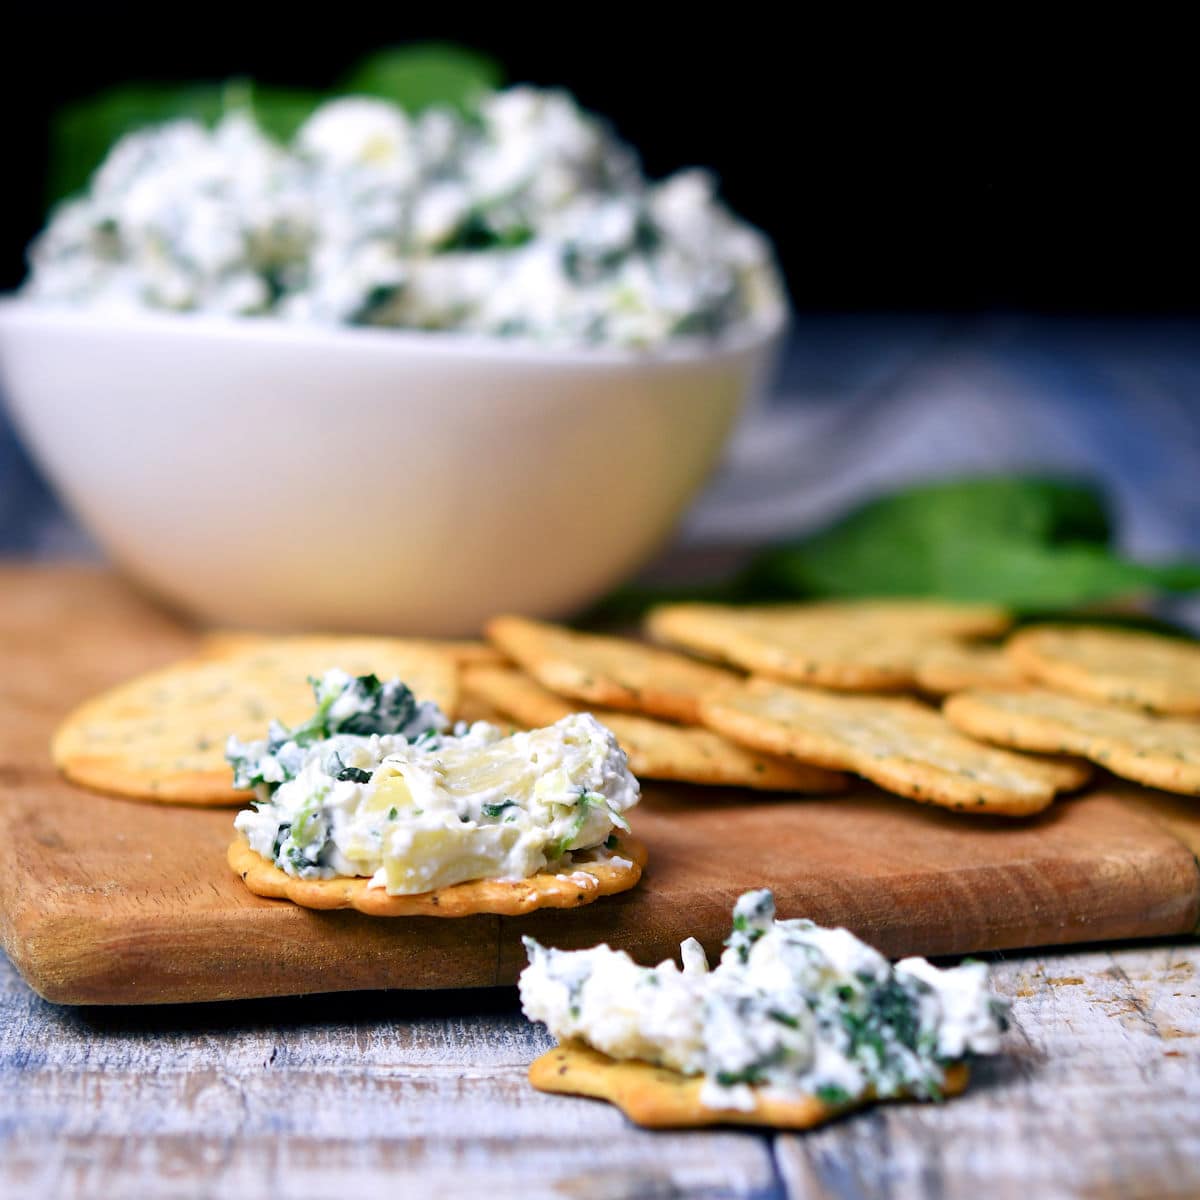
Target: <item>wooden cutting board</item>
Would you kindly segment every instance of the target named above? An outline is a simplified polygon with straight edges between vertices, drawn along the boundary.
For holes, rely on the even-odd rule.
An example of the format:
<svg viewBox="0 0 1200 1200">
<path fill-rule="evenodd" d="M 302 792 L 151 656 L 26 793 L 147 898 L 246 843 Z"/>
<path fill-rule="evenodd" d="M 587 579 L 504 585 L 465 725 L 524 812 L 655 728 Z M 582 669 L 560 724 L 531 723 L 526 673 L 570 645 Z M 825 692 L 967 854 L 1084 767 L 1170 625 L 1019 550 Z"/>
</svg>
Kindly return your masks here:
<svg viewBox="0 0 1200 1200">
<path fill-rule="evenodd" d="M 376 988 L 476 987 L 512 983 L 525 960 L 519 938 L 526 933 L 564 947 L 608 941 L 649 962 L 673 954 L 681 938 L 694 933 L 713 954 L 726 934 L 733 899 L 748 886 L 772 886 L 781 914 L 848 926 L 889 954 L 939 954 L 1193 932 L 1200 917 L 1200 806 L 1122 786 L 1101 786 L 1026 823 L 961 817 L 865 789 L 848 797 L 772 799 L 732 790 L 648 785 L 634 824 L 652 857 L 640 887 L 577 910 L 524 917 L 373 919 L 354 913 L 316 913 L 250 895 L 224 864 L 233 812 L 147 805 L 88 793 L 59 780 L 48 757 L 48 737 L 61 715 L 99 688 L 190 651 L 197 635 L 98 568 L 0 567 L 0 942 L 31 986 L 50 1000 L 74 1004 L 181 1002 Z"/>
</svg>

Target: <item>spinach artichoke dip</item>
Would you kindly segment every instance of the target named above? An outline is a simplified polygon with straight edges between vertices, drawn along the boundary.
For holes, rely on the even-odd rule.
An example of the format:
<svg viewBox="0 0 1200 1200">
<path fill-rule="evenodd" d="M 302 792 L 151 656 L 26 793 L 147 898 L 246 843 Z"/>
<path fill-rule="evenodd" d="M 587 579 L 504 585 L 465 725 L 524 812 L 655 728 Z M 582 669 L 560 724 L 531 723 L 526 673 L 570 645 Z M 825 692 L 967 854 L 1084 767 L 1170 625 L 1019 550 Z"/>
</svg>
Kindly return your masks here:
<svg viewBox="0 0 1200 1200">
<path fill-rule="evenodd" d="M 638 1059 L 704 1079 L 700 1102 L 716 1109 L 752 1110 L 759 1089 L 784 1097 L 813 1096 L 832 1106 L 901 1095 L 940 1099 L 947 1066 L 967 1055 L 996 1053 L 1008 1007 L 988 990 L 986 964 L 976 962 L 942 970 L 917 957 L 892 964 L 845 929 L 823 928 L 808 920 L 774 920 L 774 897 L 769 890 L 746 892 L 734 907 L 733 930 L 717 968 L 710 970 L 702 946 L 693 938 L 681 945 L 682 971 L 671 959 L 649 969 L 605 945 L 579 951 L 558 951 L 524 939 L 531 961 L 519 979 L 523 1011 L 561 1040 L 578 1039 L 615 1059 Z"/>
<path fill-rule="evenodd" d="M 231 737 L 227 749 L 237 787 L 253 789 L 257 798 L 234 821 L 254 851 L 289 875 L 310 880 L 359 875 L 393 895 L 412 895 L 474 879 L 524 879 L 551 865 L 569 872 L 573 853 L 592 863 L 610 852 L 617 830 L 629 830 L 622 814 L 639 801 L 639 787 L 613 734 L 588 714 L 573 714 L 548 727 L 507 736 L 486 721 L 454 727 L 433 703 L 417 703 L 405 684 L 331 670 L 313 684 L 318 708 L 312 719 L 291 730 L 273 722 L 266 739 L 248 744 Z"/>
<path fill-rule="evenodd" d="M 129 133 L 115 144 L 81 196 L 61 204 L 31 248 L 28 298 L 110 310 L 147 309 L 280 318 L 287 321 L 461 331 L 555 343 L 648 346 L 688 335 L 714 336 L 742 323 L 777 322 L 785 302 L 770 244 L 718 203 L 714 178 L 702 170 L 687 170 L 658 183 L 646 181 L 633 151 L 564 92 L 521 86 L 487 94 L 467 116 L 442 108 L 411 116 L 387 101 L 347 96 L 320 105 L 286 145 L 267 137 L 248 110 L 230 111 L 213 129 L 186 119 Z"/>
</svg>

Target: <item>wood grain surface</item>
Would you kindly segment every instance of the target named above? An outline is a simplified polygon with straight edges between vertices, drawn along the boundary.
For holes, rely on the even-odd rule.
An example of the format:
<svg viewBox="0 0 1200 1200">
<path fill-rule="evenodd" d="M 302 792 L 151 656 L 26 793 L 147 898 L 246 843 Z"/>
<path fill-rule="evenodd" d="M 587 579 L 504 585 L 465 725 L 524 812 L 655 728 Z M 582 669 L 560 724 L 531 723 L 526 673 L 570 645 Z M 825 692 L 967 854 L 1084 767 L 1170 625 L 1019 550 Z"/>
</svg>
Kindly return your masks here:
<svg viewBox="0 0 1200 1200">
<path fill-rule="evenodd" d="M 73 704 L 101 687 L 189 650 L 195 637 L 100 570 L 4 568 L 0 582 L 0 815 L 8 834 L 0 845 L 0 941 L 31 985 L 49 999 L 73 1004 L 178 1002 L 378 988 L 475 987 L 511 983 L 524 961 L 518 938 L 525 932 L 565 947 L 605 940 L 649 961 L 674 953 L 680 938 L 695 933 L 712 952 L 726 933 L 732 901 L 746 886 L 772 886 L 782 913 L 847 925 L 890 954 L 936 954 L 1189 932 L 1200 916 L 1200 888 L 1195 857 L 1184 841 L 1196 824 L 1176 803 L 1163 819 L 1153 794 L 1103 786 L 1027 822 L 967 819 L 868 791 L 838 798 L 768 799 L 742 792 L 649 786 L 634 828 L 650 849 L 651 865 L 637 890 L 575 911 L 509 918 L 379 920 L 352 913 L 314 913 L 249 895 L 224 864 L 232 814 L 142 804 L 80 791 L 57 778 L 45 746 L 55 722 Z"/>
<path fill-rule="evenodd" d="M 1193 943 L 1023 955 L 993 960 L 993 986 L 1013 1003 L 1013 1021 L 997 1058 L 976 1064 L 968 1093 L 944 1105 L 885 1105 L 800 1137 L 727 1130 L 657 1133 L 637 1129 L 604 1102 L 539 1094 L 525 1082 L 527 1064 L 552 1044 L 543 1028 L 521 1017 L 513 990 L 361 994 L 162 1008 L 68 1008 L 47 1004 L 27 989 L 0 955 L 0 1196 L 172 1200 L 225 1196 L 298 1200 L 486 1197 L 490 1200 L 670 1200 L 752 1197 L 756 1200 L 912 1200 L 940 1196 L 990 1200 L 1182 1200 L 1200 1195 L 1200 948 Z"/>
</svg>

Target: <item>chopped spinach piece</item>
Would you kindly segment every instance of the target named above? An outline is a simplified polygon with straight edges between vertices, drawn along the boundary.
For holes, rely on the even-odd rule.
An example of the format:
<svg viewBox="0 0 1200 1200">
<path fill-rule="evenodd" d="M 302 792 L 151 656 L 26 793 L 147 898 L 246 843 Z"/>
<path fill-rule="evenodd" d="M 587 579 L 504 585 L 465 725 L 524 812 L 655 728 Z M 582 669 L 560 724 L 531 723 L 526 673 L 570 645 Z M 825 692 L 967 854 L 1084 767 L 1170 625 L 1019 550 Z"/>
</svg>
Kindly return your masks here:
<svg viewBox="0 0 1200 1200">
<path fill-rule="evenodd" d="M 735 905 L 730 936 L 724 944 L 733 949 L 743 963 L 747 961 L 752 945 L 769 930 L 773 922 L 775 910 L 773 894 L 766 888 L 742 894 Z"/>
<path fill-rule="evenodd" d="M 716 1082 L 723 1087 L 730 1087 L 742 1084 L 755 1084 L 762 1081 L 762 1067 L 758 1064 L 753 1064 L 740 1071 L 735 1072 L 729 1071 L 718 1071 L 715 1075 Z"/>
<path fill-rule="evenodd" d="M 272 848 L 272 857 L 278 860 L 281 850 L 283 844 L 290 834 L 291 828 L 290 823 L 283 823 L 278 827 Z"/>
<path fill-rule="evenodd" d="M 433 703 L 418 703 L 409 688 L 398 679 L 383 683 L 373 673 L 353 678 L 333 670 L 321 678 L 310 678 L 317 707 L 312 716 L 292 729 L 272 720 L 265 741 L 246 743 L 231 738 L 225 756 L 234 769 L 234 787 L 270 794 L 282 783 L 294 778 L 304 764 L 304 751 L 336 735 L 371 736 L 402 736 L 412 743 L 438 737 L 445 718 Z M 327 774 L 365 784 L 372 776 L 358 768 L 346 768 L 335 751 L 324 763 Z"/>
<path fill-rule="evenodd" d="M 481 805 L 481 814 L 486 817 L 491 818 L 497 817 L 508 808 L 515 807 L 515 803 L 511 798 L 506 798 L 502 802 L 496 803 L 485 803 Z"/>
<path fill-rule="evenodd" d="M 585 788 L 580 788 L 576 805 L 576 813 L 569 830 L 552 848 L 552 858 L 561 858 L 568 850 L 581 833 L 586 823 L 590 806 L 600 799 Z"/>
</svg>

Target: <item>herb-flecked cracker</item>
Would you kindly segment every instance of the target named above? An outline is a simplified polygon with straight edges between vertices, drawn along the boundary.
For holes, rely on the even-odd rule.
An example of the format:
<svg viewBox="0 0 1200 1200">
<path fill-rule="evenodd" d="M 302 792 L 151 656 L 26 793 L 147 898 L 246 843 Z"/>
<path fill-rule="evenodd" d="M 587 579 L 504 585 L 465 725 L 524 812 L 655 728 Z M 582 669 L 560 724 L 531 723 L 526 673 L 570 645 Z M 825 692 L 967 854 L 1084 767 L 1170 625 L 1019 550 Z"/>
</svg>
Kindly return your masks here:
<svg viewBox="0 0 1200 1200">
<path fill-rule="evenodd" d="M 460 696 L 454 719 L 471 724 L 481 720 L 502 729 L 507 734 L 523 729 L 536 727 L 518 719 L 488 702 L 481 696 L 464 691 Z"/>
<path fill-rule="evenodd" d="M 239 657 L 266 646 L 278 648 L 287 644 L 303 644 L 311 649 L 320 642 L 334 647 L 349 640 L 344 635 L 293 635 L 275 636 L 235 630 L 217 630 L 206 635 L 200 647 L 201 656 L 208 658 Z M 402 645 L 419 650 L 435 651 L 447 657 L 458 667 L 485 665 L 502 665 L 506 660 L 498 650 L 484 641 L 472 639 L 398 638 L 387 640 L 398 649 Z"/>
<path fill-rule="evenodd" d="M 797 1129 L 810 1129 L 872 1102 L 870 1097 L 856 1103 L 833 1104 L 810 1095 L 788 1096 L 765 1088 L 755 1089 L 753 1109 L 717 1109 L 701 1103 L 703 1077 L 693 1077 L 640 1060 L 617 1060 L 573 1039 L 543 1054 L 529 1066 L 528 1077 L 534 1087 L 543 1092 L 591 1097 L 612 1103 L 637 1125 L 649 1128 L 686 1128 L 731 1124 Z M 946 1096 L 961 1094 L 968 1082 L 968 1068 L 958 1062 L 947 1067 L 943 1092 Z"/>
<path fill-rule="evenodd" d="M 595 708 L 592 713 L 614 733 L 628 756 L 630 769 L 639 777 L 709 785 L 744 787 L 760 790 L 823 793 L 844 790 L 848 782 L 843 774 L 752 751 L 704 728 L 674 725 L 647 717 Z M 551 724 L 579 708 L 515 669 L 479 667 L 467 671 L 462 679 L 467 695 L 484 701 L 529 727 Z"/>
<path fill-rule="evenodd" d="M 1085 764 L 1069 760 L 1049 760 L 995 749 L 963 735 L 936 711 L 910 698 L 847 696 L 781 685 L 768 680 L 752 680 L 748 685 L 704 702 L 702 714 L 707 725 L 744 744 L 826 767 L 856 772 L 884 789 L 924 803 L 987 815 L 1023 816 L 1045 809 L 1059 792 L 1081 787 L 1091 772 Z"/>
<path fill-rule="evenodd" d="M 1021 631 L 1010 640 L 1005 650 L 1018 671 L 1046 687 L 1096 701 L 1133 706 L 1165 714 L 1200 716 L 1200 643 L 1138 631 L 1072 626 L 1042 626 Z"/>
<path fill-rule="evenodd" d="M 500 616 L 490 621 L 485 629 L 490 640 L 545 687 L 561 695 L 603 707 L 636 712 L 690 724 L 698 724 L 698 702 L 703 694 L 738 682 L 738 677 L 719 667 L 699 663 L 681 655 L 624 638 L 578 633 L 563 627 L 514 616 Z"/>
<path fill-rule="evenodd" d="M 312 714 L 312 693 L 308 680 L 336 666 L 354 675 L 373 673 L 383 679 L 402 678 L 420 700 L 434 700 L 447 714 L 455 711 L 458 691 L 457 669 L 445 655 L 401 641 L 382 638 L 321 638 L 264 640 L 218 658 L 188 660 L 128 681 L 84 703 L 67 717 L 54 736 L 51 750 L 57 767 L 73 782 L 102 791 L 138 799 L 185 804 L 245 804 L 246 796 L 232 787 L 232 772 L 223 755 L 229 734 L 247 740 L 263 737 L 271 719 L 294 725 Z"/>
<path fill-rule="evenodd" d="M 1183 795 L 1200 795 L 1200 722 L 1141 713 L 1040 689 L 971 691 L 949 697 L 943 708 L 949 722 L 973 736 L 998 744 L 1025 750 L 1073 754 L 1087 758 L 1126 779 Z"/>
<path fill-rule="evenodd" d="M 614 848 L 593 860 L 581 857 L 559 872 L 544 870 L 528 878 L 515 880 L 489 879 L 467 881 L 418 894 L 393 896 L 384 889 L 371 887 L 368 878 L 301 879 L 288 874 L 258 854 L 240 835 L 228 848 L 228 864 L 252 893 L 266 898 L 287 900 L 301 907 L 320 910 L 353 909 L 370 916 L 387 917 L 415 916 L 460 917 L 484 913 L 517 916 L 543 908 L 578 908 L 604 896 L 629 890 L 639 882 L 647 857 L 644 845 L 628 834 L 617 834 Z"/>
<path fill-rule="evenodd" d="M 920 660 L 930 651 L 950 639 L 1001 633 L 1010 621 L 1008 614 L 990 606 L 958 606 L 917 601 L 874 602 L 748 607 L 695 604 L 665 605 L 650 612 L 646 628 L 653 638 L 725 661 L 752 672 L 790 681 L 846 691 L 895 691 L 916 687 Z"/>
<path fill-rule="evenodd" d="M 930 645 L 921 651 L 915 662 L 915 684 L 921 691 L 940 696 L 977 687 L 1005 687 L 1020 686 L 1023 679 L 1001 647 L 988 644 L 947 640 Z"/>
</svg>

